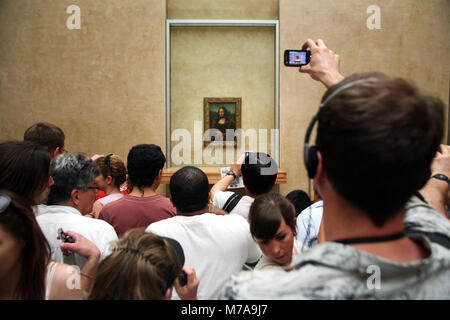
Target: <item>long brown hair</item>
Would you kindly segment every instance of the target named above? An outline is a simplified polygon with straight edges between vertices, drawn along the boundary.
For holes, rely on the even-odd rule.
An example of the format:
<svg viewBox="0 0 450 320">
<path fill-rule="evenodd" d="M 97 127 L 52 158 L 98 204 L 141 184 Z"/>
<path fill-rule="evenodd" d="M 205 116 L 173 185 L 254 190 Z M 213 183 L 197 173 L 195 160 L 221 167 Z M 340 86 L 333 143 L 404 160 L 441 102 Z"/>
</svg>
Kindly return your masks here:
<svg viewBox="0 0 450 320">
<path fill-rule="evenodd" d="M 114 248 L 112 253 L 99 264 L 94 284 L 88 297 L 89 300 L 158 300 L 163 299 L 165 293 L 168 288 L 172 287 L 176 276 L 181 272 L 182 265 L 175 251 L 167 240 L 161 237 L 151 233 L 145 233 L 143 228 L 129 230 L 120 240 L 113 244 Z"/>
<path fill-rule="evenodd" d="M 33 205 L 36 196 L 41 193 L 46 186 L 49 179 L 50 157 L 49 153 L 37 145 L 27 141 L 10 141 L 8 142 L 0 143 L 0 189 L 10 191 L 20 195 L 27 204 Z"/>
<path fill-rule="evenodd" d="M 0 195 L 4 195 L 11 198 L 11 202 L 4 212 L 0 214 L 0 224 L 3 229 L 14 237 L 18 241 L 23 241 L 24 245 L 22 250 L 20 264 L 20 278 L 13 295 L 15 299 L 36 300 L 45 298 L 45 278 L 47 265 L 50 260 L 50 247 L 37 222 L 34 214 L 31 208 L 26 204 L 25 200 L 12 192 L 0 190 Z"/>
</svg>

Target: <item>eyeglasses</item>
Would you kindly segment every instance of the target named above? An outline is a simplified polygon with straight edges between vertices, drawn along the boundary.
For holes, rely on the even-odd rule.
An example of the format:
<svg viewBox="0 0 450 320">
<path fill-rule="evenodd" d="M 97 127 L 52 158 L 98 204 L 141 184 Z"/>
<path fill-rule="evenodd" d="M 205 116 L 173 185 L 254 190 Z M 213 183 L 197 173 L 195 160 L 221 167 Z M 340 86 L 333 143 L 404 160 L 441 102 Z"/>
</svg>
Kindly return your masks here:
<svg viewBox="0 0 450 320">
<path fill-rule="evenodd" d="M 87 189 L 91 189 L 95 191 L 94 192 L 98 193 L 99 188 L 95 186 L 88 186 Z"/>
<path fill-rule="evenodd" d="M 0 214 L 2 213 L 8 208 L 11 203 L 11 198 L 7 195 L 0 195 Z"/>
</svg>

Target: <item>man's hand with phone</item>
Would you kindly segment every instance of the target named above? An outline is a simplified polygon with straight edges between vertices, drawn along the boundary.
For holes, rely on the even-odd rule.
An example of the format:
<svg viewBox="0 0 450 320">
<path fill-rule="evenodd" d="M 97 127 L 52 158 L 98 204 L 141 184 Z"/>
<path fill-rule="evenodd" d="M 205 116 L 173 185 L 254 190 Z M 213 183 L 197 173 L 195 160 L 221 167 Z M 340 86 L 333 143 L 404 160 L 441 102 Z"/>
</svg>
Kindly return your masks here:
<svg viewBox="0 0 450 320">
<path fill-rule="evenodd" d="M 311 54 L 310 59 L 310 63 L 299 68 L 299 72 L 309 74 L 313 79 L 321 82 L 328 88 L 338 83 L 344 79 L 344 76 L 339 72 L 340 64 L 340 57 L 327 47 L 321 38 L 314 42 L 312 39 L 308 39 L 302 46 L 302 50 L 310 49 Z"/>
<path fill-rule="evenodd" d="M 199 284 L 200 281 L 196 275 L 195 270 L 194 268 L 185 266 L 184 265 L 183 270 L 187 277 L 187 281 L 185 285 L 183 287 L 180 281 L 180 277 L 178 277 L 175 281 L 175 289 L 178 294 L 179 297 L 183 300 L 197 300 L 197 292 Z"/>
</svg>

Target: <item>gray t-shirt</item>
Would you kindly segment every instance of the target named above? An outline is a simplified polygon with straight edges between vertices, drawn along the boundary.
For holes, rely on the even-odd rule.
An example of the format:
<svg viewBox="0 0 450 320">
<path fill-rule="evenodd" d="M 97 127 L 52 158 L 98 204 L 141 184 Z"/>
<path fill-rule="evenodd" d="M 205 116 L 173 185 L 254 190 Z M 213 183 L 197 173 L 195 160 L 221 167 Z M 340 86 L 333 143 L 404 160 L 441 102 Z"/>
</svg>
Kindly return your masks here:
<svg viewBox="0 0 450 320">
<path fill-rule="evenodd" d="M 252 299 L 256 300 L 265 299 L 450 299 L 450 249 L 431 241 L 427 237 L 417 232 L 434 232 L 450 239 L 450 223 L 438 213 L 428 205 L 413 197 L 406 206 L 405 215 L 405 231 L 409 237 L 422 241 L 432 254 L 426 259 L 404 263 L 394 262 L 354 248 L 339 243 L 329 242 L 318 245 L 306 252 L 295 257 L 294 270 L 288 272 L 284 270 L 256 271 L 245 271 L 230 279 L 220 294 L 219 299 Z"/>
</svg>

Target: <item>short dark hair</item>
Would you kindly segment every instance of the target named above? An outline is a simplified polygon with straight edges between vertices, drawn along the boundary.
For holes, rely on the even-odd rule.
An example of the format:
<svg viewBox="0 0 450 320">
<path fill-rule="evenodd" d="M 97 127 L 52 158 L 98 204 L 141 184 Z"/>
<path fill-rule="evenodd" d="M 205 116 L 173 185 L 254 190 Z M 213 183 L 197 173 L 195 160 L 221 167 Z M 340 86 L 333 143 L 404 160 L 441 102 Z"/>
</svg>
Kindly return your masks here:
<svg viewBox="0 0 450 320">
<path fill-rule="evenodd" d="M 60 128 L 53 124 L 45 122 L 41 122 L 34 124 L 25 131 L 24 136 L 24 140 L 32 142 L 47 148 L 49 152 L 54 151 L 57 147 L 64 148 L 65 137 L 64 132 Z"/>
<path fill-rule="evenodd" d="M 70 154 L 60 154 L 51 161 L 50 173 L 55 183 L 51 187 L 48 202 L 49 205 L 54 205 L 66 203 L 70 199 L 71 193 L 75 188 L 83 191 L 87 191 L 89 186 L 92 182 L 99 174 L 99 170 L 97 165 L 92 160 L 87 158 L 85 154 L 81 153 L 74 153 Z"/>
<path fill-rule="evenodd" d="M 286 199 L 288 199 L 294 206 L 296 210 L 296 216 L 297 216 L 305 209 L 311 205 L 311 200 L 309 196 L 305 191 L 297 189 L 292 191 L 286 195 Z"/>
<path fill-rule="evenodd" d="M 30 205 L 34 204 L 34 198 L 46 187 L 49 180 L 50 154 L 40 146 L 27 141 L 11 141 L 0 143 L 0 189 L 8 190 L 17 194 L 24 198 Z"/>
<path fill-rule="evenodd" d="M 160 147 L 153 144 L 140 144 L 132 147 L 128 154 L 127 163 L 128 177 L 133 187 L 143 188 L 144 187 L 151 186 L 159 172 L 164 166 L 166 159 Z"/>
<path fill-rule="evenodd" d="M 201 170 L 192 166 L 187 166 L 180 169 L 173 174 L 170 180 L 170 188 L 171 198 L 174 205 L 179 213 L 189 213 L 204 209 L 208 205 L 209 189 L 209 183 L 206 174 Z"/>
<path fill-rule="evenodd" d="M 389 77 L 380 73 L 354 74 L 326 91 L 324 99 L 345 84 L 358 79 L 368 79 L 338 93 L 319 111 L 316 144 L 322 155 L 323 167 L 333 187 L 345 199 L 368 214 L 374 223 L 380 226 L 402 209 L 409 198 L 424 185 L 430 175 L 431 162 L 437 151 L 443 135 L 443 103 L 438 99 L 424 95 L 404 79 Z"/>
<path fill-rule="evenodd" d="M 291 202 L 279 194 L 270 192 L 272 193 L 267 193 L 256 198 L 250 207 L 249 216 L 250 231 L 253 238 L 263 240 L 275 238 L 274 237 L 281 223 L 281 219 L 285 220 L 286 225 L 290 227 L 295 234 L 296 227 L 295 218 L 295 209 Z"/>
<path fill-rule="evenodd" d="M 246 156 L 241 168 L 244 184 L 249 192 L 254 195 L 260 195 L 271 191 L 276 180 L 278 170 L 278 166 L 275 160 L 271 158 L 268 154 L 260 152 L 249 152 Z"/>
</svg>

